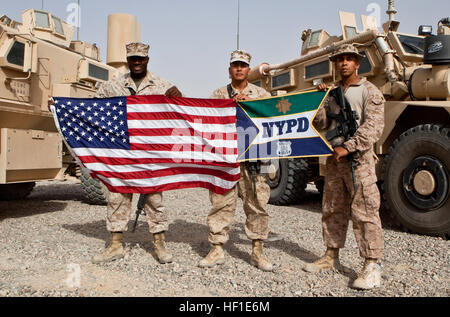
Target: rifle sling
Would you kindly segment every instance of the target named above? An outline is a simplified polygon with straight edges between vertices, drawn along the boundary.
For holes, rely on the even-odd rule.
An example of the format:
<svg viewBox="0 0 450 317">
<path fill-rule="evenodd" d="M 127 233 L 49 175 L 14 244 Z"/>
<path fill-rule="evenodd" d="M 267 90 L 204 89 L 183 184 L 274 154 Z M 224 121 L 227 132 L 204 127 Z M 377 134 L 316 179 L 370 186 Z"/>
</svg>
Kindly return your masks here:
<svg viewBox="0 0 450 317">
<path fill-rule="evenodd" d="M 136 91 L 133 91 L 135 90 L 131 87 L 127 87 L 131 95 L 134 95 L 132 96 L 136 95 Z"/>
<path fill-rule="evenodd" d="M 227 90 L 229 98 L 232 99 L 234 97 L 233 90 L 231 84 L 228 84 L 227 86 Z"/>
</svg>

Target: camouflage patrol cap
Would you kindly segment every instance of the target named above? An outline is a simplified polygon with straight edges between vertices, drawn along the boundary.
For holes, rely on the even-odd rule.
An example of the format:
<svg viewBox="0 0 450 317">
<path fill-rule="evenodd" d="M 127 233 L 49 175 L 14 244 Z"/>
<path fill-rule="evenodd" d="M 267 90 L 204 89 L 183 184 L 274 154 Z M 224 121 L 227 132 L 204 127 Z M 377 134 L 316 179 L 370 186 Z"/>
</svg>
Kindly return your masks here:
<svg viewBox="0 0 450 317">
<path fill-rule="evenodd" d="M 230 64 L 234 62 L 240 61 L 250 65 L 251 57 L 252 56 L 248 53 L 242 50 L 235 50 L 237 51 L 233 51 L 231 55 Z"/>
<path fill-rule="evenodd" d="M 329 57 L 329 59 L 333 62 L 335 62 L 338 56 L 349 54 L 354 55 L 358 58 L 358 59 L 360 62 L 363 57 L 364 59 L 364 56 L 358 52 L 358 50 L 354 45 L 350 44 L 347 44 L 340 46 L 334 54 Z"/>
<path fill-rule="evenodd" d="M 127 57 L 127 58 L 133 56 L 147 57 L 148 55 L 149 47 L 150 46 L 145 44 L 137 42 L 136 42 L 126 45 Z"/>
</svg>

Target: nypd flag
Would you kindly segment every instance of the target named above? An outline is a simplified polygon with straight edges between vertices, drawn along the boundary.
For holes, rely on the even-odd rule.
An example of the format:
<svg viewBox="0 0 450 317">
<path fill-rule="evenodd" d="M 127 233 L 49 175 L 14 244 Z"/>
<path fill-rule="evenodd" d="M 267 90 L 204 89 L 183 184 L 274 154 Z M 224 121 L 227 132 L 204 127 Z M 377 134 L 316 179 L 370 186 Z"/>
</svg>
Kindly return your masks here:
<svg viewBox="0 0 450 317">
<path fill-rule="evenodd" d="M 324 101 L 328 92 L 312 90 L 298 93 L 262 99 L 239 102 L 237 108 L 238 150 L 238 161 L 242 162 L 250 160 L 259 159 L 294 158 L 331 155 L 332 148 L 312 125 L 313 120 L 319 108 Z"/>
</svg>

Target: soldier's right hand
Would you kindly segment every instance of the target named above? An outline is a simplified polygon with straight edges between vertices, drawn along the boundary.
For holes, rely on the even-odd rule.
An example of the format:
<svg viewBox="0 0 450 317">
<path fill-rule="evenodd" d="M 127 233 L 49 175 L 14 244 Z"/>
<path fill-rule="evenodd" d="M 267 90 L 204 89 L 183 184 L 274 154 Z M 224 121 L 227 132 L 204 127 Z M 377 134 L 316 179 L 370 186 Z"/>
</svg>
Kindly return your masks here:
<svg viewBox="0 0 450 317">
<path fill-rule="evenodd" d="M 349 153 L 349 152 L 345 147 L 341 146 L 338 146 L 334 148 L 333 156 L 338 163 L 342 158 L 347 156 Z"/>
<path fill-rule="evenodd" d="M 316 87 L 318 90 L 325 91 L 329 88 L 328 87 L 326 83 L 322 83 L 316 86 Z"/>
<path fill-rule="evenodd" d="M 165 96 L 168 97 L 182 97 L 182 93 L 180 92 L 176 86 L 174 86 L 170 88 L 166 91 Z"/>
<path fill-rule="evenodd" d="M 52 97 L 50 97 L 48 101 L 48 111 L 51 112 L 51 106 L 55 104 L 55 103 Z"/>
</svg>

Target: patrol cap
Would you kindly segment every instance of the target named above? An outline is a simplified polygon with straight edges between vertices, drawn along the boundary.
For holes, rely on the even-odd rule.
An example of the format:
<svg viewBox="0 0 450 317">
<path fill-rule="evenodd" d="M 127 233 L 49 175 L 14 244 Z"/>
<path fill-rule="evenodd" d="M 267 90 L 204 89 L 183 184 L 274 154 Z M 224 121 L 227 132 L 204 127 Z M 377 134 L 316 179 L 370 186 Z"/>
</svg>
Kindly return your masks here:
<svg viewBox="0 0 450 317">
<path fill-rule="evenodd" d="M 358 58 L 359 62 L 360 61 L 365 57 L 361 54 L 360 54 L 355 46 L 351 44 L 347 44 L 340 46 L 334 54 L 329 57 L 329 59 L 333 62 L 335 62 L 338 56 L 349 54 L 354 55 Z"/>
<path fill-rule="evenodd" d="M 233 51 L 231 55 L 230 64 L 234 62 L 240 61 L 250 65 L 251 57 L 252 56 L 248 53 L 242 50 L 235 50 L 237 51 Z"/>
<path fill-rule="evenodd" d="M 133 56 L 148 57 L 149 45 L 138 42 L 134 42 L 126 45 L 127 57 L 127 58 Z"/>
</svg>

